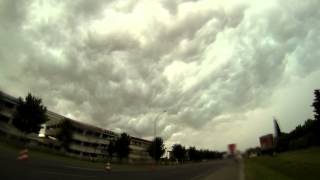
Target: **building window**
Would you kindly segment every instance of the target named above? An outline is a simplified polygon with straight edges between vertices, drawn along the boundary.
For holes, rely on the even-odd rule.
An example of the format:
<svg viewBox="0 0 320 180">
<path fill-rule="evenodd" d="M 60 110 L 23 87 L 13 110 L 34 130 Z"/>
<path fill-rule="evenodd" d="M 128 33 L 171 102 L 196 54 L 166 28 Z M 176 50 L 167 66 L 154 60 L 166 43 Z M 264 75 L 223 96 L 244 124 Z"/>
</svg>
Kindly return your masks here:
<svg viewBox="0 0 320 180">
<path fill-rule="evenodd" d="M 81 141 L 75 140 L 73 140 L 74 143 L 78 145 L 81 145 Z"/>
<path fill-rule="evenodd" d="M 9 117 L 5 116 L 0 114 L 0 122 L 3 122 L 8 123 L 10 119 Z"/>
<path fill-rule="evenodd" d="M 97 157 L 97 154 L 93 153 L 91 153 L 91 157 Z"/>
<path fill-rule="evenodd" d="M 5 107 L 6 107 L 10 109 L 14 108 L 15 105 L 13 103 L 5 101 L 7 102 L 4 103 Z"/>
<path fill-rule="evenodd" d="M 96 132 L 92 134 L 94 135 L 92 136 L 99 137 L 100 135 L 100 133 Z"/>
<path fill-rule="evenodd" d="M 86 142 L 84 142 L 83 145 L 86 146 L 90 146 L 90 143 Z"/>
<path fill-rule="evenodd" d="M 90 131 L 87 131 L 86 134 L 87 135 L 91 135 L 94 134 Z"/>
<path fill-rule="evenodd" d="M 72 130 L 78 133 L 81 134 L 83 133 L 83 130 L 79 128 L 75 127 L 71 128 L 74 129 Z"/>
</svg>

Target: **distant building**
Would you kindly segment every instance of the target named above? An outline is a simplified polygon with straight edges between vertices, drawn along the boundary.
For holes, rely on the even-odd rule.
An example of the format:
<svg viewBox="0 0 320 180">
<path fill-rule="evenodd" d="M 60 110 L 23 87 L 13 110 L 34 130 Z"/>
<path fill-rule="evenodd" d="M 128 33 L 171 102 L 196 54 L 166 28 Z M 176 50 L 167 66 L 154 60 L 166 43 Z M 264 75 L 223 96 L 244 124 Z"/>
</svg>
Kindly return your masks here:
<svg viewBox="0 0 320 180">
<path fill-rule="evenodd" d="M 71 122 L 71 126 L 72 138 L 70 143 L 69 148 L 66 153 L 71 156 L 83 158 L 94 159 L 104 159 L 109 157 L 107 152 L 107 148 L 111 140 L 116 140 L 120 135 L 112 131 L 84 123 L 76 121 L 58 114 L 51 111 L 47 111 L 47 114 L 49 121 L 44 125 L 45 129 L 41 131 L 46 138 L 41 138 L 41 144 L 49 142 L 48 147 L 52 147 L 56 150 L 62 151 L 61 144 L 57 139 L 58 132 L 59 132 L 63 121 L 65 119 Z M 13 128 L 12 122 L 15 111 L 16 106 L 18 101 L 17 98 L 11 96 L 0 91 L 0 135 L 21 134 L 14 126 Z M 147 149 L 151 143 L 150 141 L 135 137 L 131 137 L 130 146 L 129 146 L 131 150 L 128 158 L 129 162 L 147 162 L 152 160 L 147 151 Z"/>
<path fill-rule="evenodd" d="M 46 124 L 45 136 L 56 137 L 61 127 L 63 120 L 65 119 L 71 122 L 72 130 L 72 139 L 70 143 L 68 153 L 74 156 L 86 158 L 97 159 L 104 159 L 108 157 L 107 148 L 110 142 L 111 141 L 115 141 L 120 135 L 111 131 L 84 123 L 72 120 L 52 112 L 48 112 L 49 120 Z M 130 146 L 129 162 L 137 162 L 150 161 L 151 159 L 147 151 L 148 146 L 152 143 L 150 141 L 135 137 L 131 137 Z"/>
<path fill-rule="evenodd" d="M 48 112 L 47 115 L 50 120 L 46 124 L 46 128 L 44 132 L 45 136 L 52 138 L 57 139 L 58 134 L 61 129 L 61 126 L 64 119 L 70 121 L 71 127 L 72 138 L 69 145 L 69 149 L 67 150 L 70 155 L 85 158 L 90 158 L 94 159 L 101 158 L 107 158 L 107 148 L 110 141 L 118 138 L 118 134 L 114 133 L 110 131 L 83 123 L 72 120 L 58 114 L 52 112 Z"/>
<path fill-rule="evenodd" d="M 235 155 L 236 151 L 236 144 L 230 144 L 229 143 L 228 148 L 230 155 Z"/>
<path fill-rule="evenodd" d="M 150 162 L 152 159 L 147 151 L 148 147 L 150 146 L 152 142 L 147 140 L 135 137 L 131 137 L 131 139 L 130 146 L 129 146 L 131 150 L 129 156 L 129 160 L 132 162 Z"/>
<path fill-rule="evenodd" d="M 269 134 L 262 136 L 258 139 L 260 139 L 261 150 L 264 151 L 270 150 L 274 148 L 274 138 L 272 134 Z"/>
</svg>

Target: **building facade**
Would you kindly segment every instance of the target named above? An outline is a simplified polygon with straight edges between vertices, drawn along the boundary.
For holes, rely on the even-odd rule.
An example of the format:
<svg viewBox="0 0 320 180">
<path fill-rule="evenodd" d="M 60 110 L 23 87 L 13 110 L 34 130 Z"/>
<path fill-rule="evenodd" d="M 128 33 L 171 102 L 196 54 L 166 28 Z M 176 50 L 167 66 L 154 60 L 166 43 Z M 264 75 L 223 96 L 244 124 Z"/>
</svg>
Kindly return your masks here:
<svg viewBox="0 0 320 180">
<path fill-rule="evenodd" d="M 121 136 L 119 134 L 106 129 L 101 128 L 77 121 L 71 119 L 51 111 L 47 111 L 47 116 L 49 120 L 44 124 L 44 129 L 42 129 L 44 136 L 40 141 L 46 142 L 50 142 L 49 146 L 61 151 L 71 156 L 88 159 L 110 159 L 107 149 L 111 141 L 114 141 Z M 0 125 L 0 134 L 20 133 L 17 129 L 13 127 L 12 122 L 15 111 L 17 105 L 18 99 L 14 97 L 4 93 L 0 91 Z M 130 153 L 128 157 L 128 161 L 134 163 L 142 163 L 149 162 L 152 160 L 147 151 L 147 150 L 151 143 L 151 141 L 135 137 L 131 137 L 130 144 Z M 62 147 L 60 142 L 57 137 L 61 129 L 62 124 L 65 120 L 69 121 L 71 125 L 70 131 L 72 135 L 69 143 L 69 147 L 66 151 Z"/>
<path fill-rule="evenodd" d="M 97 127 L 87 124 L 80 122 L 75 121 L 52 112 L 49 112 L 48 115 L 50 120 L 46 124 L 45 132 L 45 136 L 51 138 L 57 138 L 58 133 L 61 129 L 62 123 L 65 120 L 69 121 L 71 125 L 72 129 L 72 139 L 69 145 L 68 154 L 78 157 L 82 158 L 97 159 L 111 159 L 107 151 L 109 145 L 111 141 L 116 141 L 120 136 L 120 135 L 112 131 Z M 152 141 L 150 141 L 135 137 L 131 137 L 130 142 L 129 149 L 130 147 L 130 153 L 128 157 L 129 162 L 136 163 L 140 163 L 152 161 L 147 151 L 148 148 Z"/>
<path fill-rule="evenodd" d="M 118 139 L 118 134 L 114 133 L 115 132 L 110 131 L 83 123 L 75 121 L 60 115 L 52 112 L 48 112 L 49 121 L 45 125 L 45 129 L 44 131 L 45 137 L 52 139 L 56 139 L 61 129 L 62 124 L 64 120 L 70 121 L 71 127 L 70 131 L 72 135 L 71 140 L 69 143 L 69 148 L 66 150 L 69 155 L 78 157 L 82 158 L 97 159 L 104 159 L 108 157 L 107 150 L 108 144 L 109 146 L 110 141 Z"/>
<path fill-rule="evenodd" d="M 132 162 L 138 162 L 136 163 L 145 162 L 149 162 L 152 160 L 148 152 L 147 151 L 148 147 L 150 146 L 152 142 L 147 140 L 135 137 L 131 137 L 130 146 L 129 145 L 130 149 L 129 160 Z"/>
<path fill-rule="evenodd" d="M 272 134 L 269 134 L 262 136 L 258 139 L 260 140 L 261 150 L 264 151 L 272 150 L 274 147 L 274 139 Z"/>
<path fill-rule="evenodd" d="M 13 124 L 12 126 L 15 111 L 18 100 L 12 96 L 11 96 L 0 91 L 0 135 L 5 136 L 16 135 L 20 135 L 21 131 L 20 133 L 15 127 L 14 129 Z"/>
</svg>

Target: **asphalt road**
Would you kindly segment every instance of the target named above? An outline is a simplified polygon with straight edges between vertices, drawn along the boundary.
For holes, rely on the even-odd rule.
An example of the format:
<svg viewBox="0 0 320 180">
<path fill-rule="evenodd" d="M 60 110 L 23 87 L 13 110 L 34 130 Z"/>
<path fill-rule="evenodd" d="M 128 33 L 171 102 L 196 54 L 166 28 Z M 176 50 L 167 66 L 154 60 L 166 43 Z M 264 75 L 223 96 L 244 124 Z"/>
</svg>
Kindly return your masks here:
<svg viewBox="0 0 320 180">
<path fill-rule="evenodd" d="M 217 180 L 221 179 L 226 180 L 239 180 L 240 164 L 231 160 L 219 160 L 215 161 L 191 164 L 160 167 L 153 169 L 147 167 L 134 170 L 113 170 L 107 173 L 104 169 L 92 168 L 76 167 L 68 165 L 60 161 L 37 159 L 30 159 L 26 161 L 19 161 L 14 157 L 0 154 L 0 179 L 3 180 L 11 179 L 18 180 L 54 180 L 63 180 L 65 179 L 70 180 L 75 179 L 79 180 L 84 179 L 121 179 L 154 180 L 168 180 L 172 179 L 177 180 L 183 180 L 212 179 Z"/>
</svg>

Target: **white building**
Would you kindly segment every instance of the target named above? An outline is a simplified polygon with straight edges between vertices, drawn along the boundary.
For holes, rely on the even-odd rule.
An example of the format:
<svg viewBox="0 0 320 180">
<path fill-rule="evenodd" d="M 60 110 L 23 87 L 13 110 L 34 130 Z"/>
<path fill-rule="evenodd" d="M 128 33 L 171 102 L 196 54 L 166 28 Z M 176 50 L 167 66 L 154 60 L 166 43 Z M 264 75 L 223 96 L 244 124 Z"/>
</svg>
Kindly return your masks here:
<svg viewBox="0 0 320 180">
<path fill-rule="evenodd" d="M 45 128 L 43 132 L 46 138 L 42 138 L 40 144 L 46 143 L 48 147 L 52 147 L 56 150 L 63 151 L 63 149 L 60 145 L 61 143 L 56 138 L 61 128 L 62 122 L 66 120 L 70 121 L 71 127 L 72 136 L 69 148 L 66 153 L 71 156 L 83 158 L 94 159 L 103 159 L 110 158 L 107 152 L 107 148 L 111 140 L 115 141 L 120 135 L 112 131 L 84 123 L 76 121 L 58 114 L 51 111 L 47 111 L 47 115 L 49 120 L 44 125 Z M 12 126 L 13 117 L 17 103 L 17 98 L 11 96 L 4 93 L 0 91 L 1 92 L 0 103 L 0 135 L 6 135 L 9 133 L 20 133 L 17 129 Z M 131 137 L 130 146 L 129 162 L 135 162 L 139 163 L 152 161 L 148 153 L 147 149 L 151 143 L 150 141 L 135 137 Z"/>
</svg>

